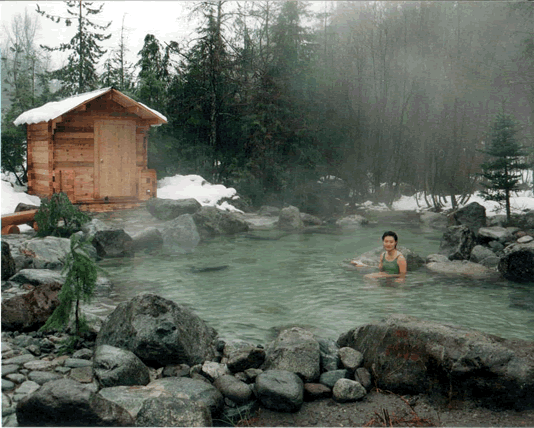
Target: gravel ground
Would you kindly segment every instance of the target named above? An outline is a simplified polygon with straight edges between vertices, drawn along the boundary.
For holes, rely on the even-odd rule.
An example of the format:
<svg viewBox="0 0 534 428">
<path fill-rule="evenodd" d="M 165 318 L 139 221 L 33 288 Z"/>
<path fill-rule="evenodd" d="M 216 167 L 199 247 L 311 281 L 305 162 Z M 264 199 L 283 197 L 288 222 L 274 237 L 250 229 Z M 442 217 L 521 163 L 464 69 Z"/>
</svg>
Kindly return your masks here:
<svg viewBox="0 0 534 428">
<path fill-rule="evenodd" d="M 507 426 L 522 427 L 534 427 L 534 410 L 517 411 L 511 410 L 495 411 L 477 406 L 469 402 L 458 402 L 437 404 L 425 396 L 401 397 L 395 394 L 377 392 L 373 391 L 360 401 L 351 403 L 338 403 L 331 399 L 326 399 L 305 403 L 298 413 L 280 413 L 261 408 L 252 419 L 241 421 L 237 426 L 288 426 L 305 427 L 309 426 L 320 427 L 378 426 L 407 426 L 478 427 L 503 427 Z M 388 414 L 390 423 L 384 422 Z M 408 405 L 406 401 L 412 403 L 412 408 Z"/>
</svg>

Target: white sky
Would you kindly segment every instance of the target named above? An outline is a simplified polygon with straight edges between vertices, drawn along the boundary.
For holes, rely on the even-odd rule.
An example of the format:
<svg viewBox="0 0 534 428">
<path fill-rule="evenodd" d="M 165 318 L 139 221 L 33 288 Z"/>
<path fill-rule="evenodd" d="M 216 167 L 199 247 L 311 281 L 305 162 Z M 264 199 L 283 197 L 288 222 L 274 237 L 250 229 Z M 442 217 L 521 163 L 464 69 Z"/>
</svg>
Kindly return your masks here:
<svg viewBox="0 0 534 428">
<path fill-rule="evenodd" d="M 196 26 L 188 17 L 189 13 L 188 6 L 194 2 L 184 1 L 130 1 L 117 0 L 113 1 L 105 1 L 102 13 L 91 18 L 95 23 L 102 24 L 113 21 L 106 33 L 111 33 L 112 37 L 104 43 L 104 47 L 110 51 L 118 47 L 123 17 L 125 26 L 130 62 L 138 62 L 137 54 L 142 47 L 146 34 L 154 34 L 161 43 L 173 40 L 181 44 L 186 40 L 190 40 Z M 13 17 L 19 14 L 23 15 L 26 8 L 33 16 L 37 16 L 41 27 L 35 43 L 55 47 L 62 43 L 70 41 L 75 32 L 75 23 L 68 28 L 63 22 L 56 23 L 36 13 L 36 7 L 38 3 L 41 9 L 52 15 L 68 16 L 66 4 L 61 1 L 0 1 L 0 18 L 2 25 L 0 37 L 3 42 L 5 35 L 4 26 L 9 28 Z M 59 68 L 68 55 L 59 53 L 52 56 L 53 63 L 51 69 Z M 93 7 L 98 6 L 103 2 L 94 2 Z"/>
</svg>

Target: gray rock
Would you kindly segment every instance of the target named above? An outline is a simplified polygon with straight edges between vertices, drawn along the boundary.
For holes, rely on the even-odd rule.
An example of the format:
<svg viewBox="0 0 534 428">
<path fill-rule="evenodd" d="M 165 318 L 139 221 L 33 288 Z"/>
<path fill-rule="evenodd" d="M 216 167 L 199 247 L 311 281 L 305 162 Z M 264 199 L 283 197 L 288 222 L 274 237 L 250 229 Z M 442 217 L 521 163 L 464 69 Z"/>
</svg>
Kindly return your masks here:
<svg viewBox="0 0 534 428">
<path fill-rule="evenodd" d="M 304 226 L 321 226 L 324 222 L 319 218 L 310 214 L 304 213 L 300 213 L 300 216 Z"/>
<path fill-rule="evenodd" d="M 319 382 L 324 385 L 332 389 L 337 381 L 342 378 L 350 378 L 350 372 L 346 369 L 339 369 L 336 370 L 325 372 L 321 374 Z"/>
<path fill-rule="evenodd" d="M 468 260 L 472 250 L 476 243 L 475 234 L 466 226 L 462 225 L 460 226 L 455 226 L 449 227 L 444 234 L 440 246 L 439 253 L 447 256 L 451 260 Z"/>
<path fill-rule="evenodd" d="M 203 240 L 216 236 L 223 235 L 232 235 L 243 232 L 249 231 L 248 223 L 239 216 L 233 213 L 220 210 L 211 206 L 203 206 L 200 210 L 193 215 L 194 221 Z"/>
<path fill-rule="evenodd" d="M 273 369 L 290 371 L 299 375 L 307 382 L 312 382 L 319 379 L 320 371 L 320 349 L 319 344 L 311 332 L 299 327 L 295 327 L 281 331 L 276 339 L 269 347 L 266 352 L 265 369 Z"/>
<path fill-rule="evenodd" d="M 210 361 L 207 361 L 202 364 L 201 374 L 207 378 L 211 381 L 215 380 L 222 376 L 231 374 L 229 369 L 227 365 Z"/>
<path fill-rule="evenodd" d="M 503 251 L 505 247 L 504 246 L 503 244 L 497 241 L 493 240 L 494 241 L 491 241 L 487 244 L 491 249 L 494 253 L 498 254 L 502 251 Z"/>
<path fill-rule="evenodd" d="M 355 380 L 359 382 L 366 390 L 369 390 L 372 385 L 371 380 L 371 375 L 367 369 L 363 367 L 359 367 L 356 371 L 354 375 L 355 375 Z"/>
<path fill-rule="evenodd" d="M 49 382 L 58 380 L 63 378 L 63 376 L 57 373 L 46 371 L 31 371 L 28 376 L 29 380 L 37 383 L 40 385 L 44 385 L 44 384 Z"/>
<path fill-rule="evenodd" d="M 173 364 L 165 366 L 165 367 L 162 373 L 162 377 L 189 377 L 190 371 L 190 366 L 186 364 Z"/>
<path fill-rule="evenodd" d="M 476 202 L 473 202 L 461 208 L 455 212 L 449 215 L 449 222 L 451 225 L 458 226 L 463 225 L 468 228 L 476 235 L 478 230 L 482 227 L 486 227 L 486 211 L 485 207 L 481 205 Z"/>
<path fill-rule="evenodd" d="M 305 383 L 304 386 L 304 400 L 310 402 L 308 401 L 313 401 L 319 399 L 327 398 L 331 397 L 332 393 L 332 389 L 324 384 L 318 383 L 320 384 L 314 383 Z"/>
<path fill-rule="evenodd" d="M 316 338 L 317 342 L 319 343 L 321 360 L 320 361 L 321 372 L 325 372 L 335 370 L 337 370 L 339 362 L 339 358 L 338 349 L 337 345 L 334 340 L 330 339 Z"/>
<path fill-rule="evenodd" d="M 353 380 L 342 378 L 337 381 L 332 390 L 333 399 L 339 402 L 351 402 L 359 400 L 363 398 L 367 393 L 364 387 L 358 382 Z"/>
<path fill-rule="evenodd" d="M 356 350 L 349 347 L 344 347 L 339 349 L 339 355 L 341 364 L 344 368 L 349 370 L 353 372 L 362 364 L 363 360 L 363 354 Z"/>
<path fill-rule="evenodd" d="M 84 224 L 81 228 L 81 230 L 85 239 L 90 239 L 94 238 L 95 234 L 100 231 L 112 230 L 113 228 L 99 219 L 93 219 L 89 222 Z"/>
<path fill-rule="evenodd" d="M 247 381 L 252 382 L 254 382 L 257 377 L 258 376 L 263 373 L 263 370 L 261 369 L 256 369 L 252 368 L 244 371 L 244 373 L 247 379 Z"/>
<path fill-rule="evenodd" d="M 15 383 L 16 384 L 20 384 L 26 381 L 26 376 L 17 373 L 9 374 L 4 374 L 2 370 L 2 376 L 3 376 L 7 379 Z"/>
<path fill-rule="evenodd" d="M 35 238 L 28 240 L 21 244 L 20 251 L 25 254 L 31 261 L 32 267 L 36 269 L 61 269 L 63 266 L 65 258 L 70 251 L 70 240 L 66 238 L 61 238 L 49 236 L 42 238 Z"/>
<path fill-rule="evenodd" d="M 530 236 L 531 235 L 527 235 L 522 237 L 518 239 L 517 238 L 517 243 L 521 244 L 525 244 L 533 241 L 534 239 L 534 237 Z"/>
<path fill-rule="evenodd" d="M 164 241 L 164 247 L 186 253 L 192 252 L 200 242 L 201 238 L 196 224 L 191 214 L 184 214 L 167 223 L 162 233 Z"/>
<path fill-rule="evenodd" d="M 506 215 L 496 215 L 488 217 L 487 216 L 486 222 L 486 226 L 490 227 L 497 226 L 503 227 L 507 222 L 507 218 Z"/>
<path fill-rule="evenodd" d="M 59 305 L 59 300 L 58 295 L 62 287 L 60 283 L 42 284 L 25 294 L 19 295 L 6 299 L 1 302 L 2 319 L 1 324 L 3 330 L 14 331 L 21 331 L 36 330 L 43 326 L 48 319 Z"/>
<path fill-rule="evenodd" d="M 67 358 L 64 363 L 65 368 L 66 367 L 75 368 L 86 367 L 90 367 L 94 364 L 92 362 L 84 359 L 76 358 Z"/>
<path fill-rule="evenodd" d="M 217 417 L 223 409 L 224 401 L 222 394 L 210 383 L 188 378 L 169 378 L 156 379 L 148 384 L 146 388 L 159 391 L 181 398 L 185 398 L 205 404 L 210 410 L 212 417 Z"/>
<path fill-rule="evenodd" d="M 2 391 L 9 391 L 14 389 L 16 385 L 15 384 L 15 383 L 11 381 L 6 379 L 2 379 Z"/>
<path fill-rule="evenodd" d="M 136 423 L 126 410 L 94 393 L 90 387 L 70 379 L 62 379 L 47 383 L 34 393 L 25 397 L 18 403 L 16 412 L 19 425 L 25 426 L 132 426 Z"/>
<path fill-rule="evenodd" d="M 136 427 L 207 427 L 212 426 L 212 418 L 208 408 L 205 404 L 186 399 L 171 397 L 159 397 L 157 398 L 150 398 L 144 401 L 137 415 L 136 422 Z"/>
<path fill-rule="evenodd" d="M 17 393 L 20 394 L 25 395 L 29 395 L 33 393 L 41 388 L 41 385 L 36 382 L 29 380 L 22 383 L 17 390 Z"/>
<path fill-rule="evenodd" d="M 99 258 L 109 258 L 132 257 L 134 254 L 132 238 L 122 229 L 109 229 L 107 230 L 100 230 L 95 233 L 92 242 L 93 245 L 96 249 Z"/>
<path fill-rule="evenodd" d="M 2 377 L 4 377 L 7 375 L 14 374 L 12 373 L 17 373 L 20 367 L 18 364 L 5 364 L 7 365 L 2 365 L 1 370 Z"/>
<path fill-rule="evenodd" d="M 96 343 L 98 347 L 105 344 L 130 350 L 140 358 L 146 365 L 154 364 L 158 366 L 185 363 L 191 366 L 211 359 L 214 355 L 213 343 L 216 339 L 217 333 L 188 308 L 153 294 L 142 294 L 118 305 L 116 309 L 108 316 L 97 337 Z"/>
<path fill-rule="evenodd" d="M 107 345 L 103 345 L 96 348 L 95 353 L 93 367 L 93 372 L 94 376 L 101 388 L 117 386 L 142 385 L 147 385 L 150 381 L 150 374 L 149 370 L 137 356 L 133 352 Z"/>
<path fill-rule="evenodd" d="M 7 359 L 3 359 L 2 362 L 2 366 L 6 365 L 17 364 L 24 364 L 30 361 L 36 360 L 36 357 L 28 353 L 29 354 L 25 354 Z"/>
<path fill-rule="evenodd" d="M 273 216 L 278 217 L 280 214 L 281 209 L 276 207 L 263 205 L 265 206 L 261 206 L 257 213 L 258 215 L 263 216 Z"/>
<path fill-rule="evenodd" d="M 169 221 L 185 214 L 193 214 L 201 209 L 202 205 L 194 198 L 177 200 L 157 198 L 152 198 L 146 202 L 146 208 L 152 215 L 160 220 Z"/>
<path fill-rule="evenodd" d="M 51 370 L 55 369 L 59 364 L 59 362 L 57 361 L 39 360 L 34 360 L 28 362 L 23 365 L 24 368 L 30 370 L 44 371 Z"/>
<path fill-rule="evenodd" d="M 403 315 L 396 315 L 379 322 L 375 322 L 353 329 L 339 337 L 338 346 L 348 346 L 361 351 L 364 355 L 364 365 L 368 370 L 372 369 L 378 387 L 399 393 L 417 394 L 422 393 L 461 394 L 464 398 L 474 397 L 485 406 L 510 407 L 518 409 L 533 407 L 532 397 L 534 393 L 534 343 L 520 340 L 508 340 L 474 330 L 452 325 L 426 321 Z"/>
<path fill-rule="evenodd" d="M 495 227 L 483 227 L 478 230 L 478 240 L 481 242 L 488 242 L 493 240 L 497 240 L 501 243 L 511 242 L 515 239 L 510 231 L 503 227 L 493 226 Z"/>
<path fill-rule="evenodd" d="M 477 245 L 473 247 L 473 248 L 470 255 L 470 261 L 475 263 L 479 263 L 486 258 L 495 256 L 495 254 L 492 250 L 487 247 L 481 245 Z"/>
<path fill-rule="evenodd" d="M 93 372 L 91 367 L 76 367 L 78 368 L 74 368 L 70 369 L 69 374 L 69 378 L 70 378 L 81 383 L 92 383 L 93 381 Z"/>
<path fill-rule="evenodd" d="M 243 382 L 230 375 L 223 375 L 215 380 L 214 385 L 221 393 L 225 397 L 230 399 L 235 403 L 240 404 L 244 404 L 250 402 L 254 398 L 252 390 L 250 386 Z"/>
<path fill-rule="evenodd" d="M 304 228 L 304 224 L 300 216 L 300 212 L 298 208 L 293 206 L 284 207 L 280 212 L 278 223 L 278 228 L 289 231 L 294 230 L 300 230 Z"/>
<path fill-rule="evenodd" d="M 442 263 L 446 263 L 450 261 L 448 257 L 442 254 L 431 254 L 426 257 L 426 264 L 435 262 Z"/>
<path fill-rule="evenodd" d="M 498 275 L 495 271 L 480 264 L 466 261 L 455 260 L 445 263 L 440 263 L 436 262 L 427 264 L 426 266 L 431 272 L 452 276 L 461 276 L 479 279 L 498 279 Z"/>
<path fill-rule="evenodd" d="M 479 264 L 493 270 L 498 269 L 498 266 L 500 262 L 500 257 L 498 257 L 494 255 L 495 256 L 488 257 L 480 261 Z"/>
<path fill-rule="evenodd" d="M 16 272 L 16 266 L 15 261 L 12 257 L 9 244 L 5 240 L 1 240 L 1 276 L 3 280 L 5 280 L 13 276 Z"/>
<path fill-rule="evenodd" d="M 10 278 L 10 281 L 19 284 L 29 284 L 35 286 L 40 286 L 46 284 L 53 284 L 58 283 L 63 284 L 65 280 L 65 276 L 59 272 L 46 269 L 22 269 L 17 274 Z"/>
<path fill-rule="evenodd" d="M 255 392 L 258 399 L 265 408 L 281 412 L 295 412 L 299 410 L 303 403 L 303 382 L 295 373 L 283 370 L 268 370 L 257 377 L 255 385 Z"/>
<path fill-rule="evenodd" d="M 249 368 L 259 368 L 265 362 L 265 350 L 252 345 L 248 345 L 233 351 L 229 352 L 227 365 L 229 370 L 234 373 L 243 371 Z"/>
<path fill-rule="evenodd" d="M 336 221 L 336 225 L 344 227 L 357 227 L 365 225 L 369 223 L 369 222 L 365 217 L 356 214 L 352 215 L 346 216 Z"/>
<path fill-rule="evenodd" d="M 123 408 L 135 419 L 145 400 L 152 398 L 163 397 L 167 395 L 166 391 L 137 386 L 118 386 L 116 387 L 103 388 L 98 391 L 98 395 L 99 395 Z"/>
<path fill-rule="evenodd" d="M 520 282 L 526 282 L 533 281 L 534 277 L 534 240 L 527 243 L 516 243 L 509 246 L 504 249 L 504 254 L 499 263 L 498 268 L 499 272 L 508 280 Z"/>
<path fill-rule="evenodd" d="M 156 227 L 150 227 L 136 234 L 132 237 L 133 241 L 133 250 L 138 251 L 158 249 L 162 247 L 164 242 L 163 237 L 161 233 Z"/>
<path fill-rule="evenodd" d="M 74 353 L 71 358 L 90 360 L 93 358 L 94 351 L 85 347 L 74 352 Z"/>
<path fill-rule="evenodd" d="M 448 225 L 448 220 L 446 216 L 440 213 L 428 212 L 428 211 L 421 214 L 420 219 L 421 223 L 428 228 L 439 230 L 445 230 Z"/>
</svg>

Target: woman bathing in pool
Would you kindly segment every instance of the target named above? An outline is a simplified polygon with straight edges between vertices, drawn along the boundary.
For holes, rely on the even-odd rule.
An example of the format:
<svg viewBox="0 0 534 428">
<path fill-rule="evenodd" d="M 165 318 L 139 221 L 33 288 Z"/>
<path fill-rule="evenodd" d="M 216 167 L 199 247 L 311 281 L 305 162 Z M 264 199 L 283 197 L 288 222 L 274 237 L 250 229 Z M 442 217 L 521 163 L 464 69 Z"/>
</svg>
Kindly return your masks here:
<svg viewBox="0 0 534 428">
<path fill-rule="evenodd" d="M 398 241 L 397 233 L 390 231 L 383 233 L 382 239 L 385 252 L 380 255 L 379 272 L 371 274 L 365 275 L 366 278 L 379 278 L 390 277 L 397 278 L 396 281 L 403 282 L 406 275 L 407 267 L 407 262 L 403 255 L 396 249 Z M 361 262 L 354 260 L 350 262 L 356 266 L 364 266 Z"/>
</svg>

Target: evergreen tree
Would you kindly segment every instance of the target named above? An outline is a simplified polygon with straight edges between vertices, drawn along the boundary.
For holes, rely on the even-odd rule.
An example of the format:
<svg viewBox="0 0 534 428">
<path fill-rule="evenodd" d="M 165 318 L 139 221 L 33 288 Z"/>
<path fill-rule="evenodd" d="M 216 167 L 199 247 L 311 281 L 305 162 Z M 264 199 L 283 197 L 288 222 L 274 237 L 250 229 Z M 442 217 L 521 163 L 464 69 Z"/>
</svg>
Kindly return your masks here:
<svg viewBox="0 0 534 428">
<path fill-rule="evenodd" d="M 67 326 L 70 319 L 74 303 L 75 328 L 76 336 L 81 337 L 84 321 L 80 315 L 80 302 L 84 302 L 89 303 L 94 296 L 97 278 L 97 267 L 95 263 L 88 255 L 91 243 L 83 241 L 76 235 L 72 235 L 70 239 L 70 251 L 67 255 L 62 273 L 66 274 L 66 278 L 64 283 L 58 296 L 60 303 L 41 329 L 43 331 L 64 329 Z"/>
<path fill-rule="evenodd" d="M 26 134 L 24 126 L 15 126 L 12 121 L 22 113 L 50 100 L 49 83 L 46 71 L 46 65 L 48 58 L 35 46 L 35 40 L 38 29 L 37 17 L 33 18 L 25 11 L 24 15 L 15 15 L 10 28 L 5 28 L 6 42 L 3 47 L 2 66 L 2 89 L 7 95 L 9 101 L 2 111 L 2 127 L 1 146 L 2 170 L 14 173 L 21 186 L 26 180 L 26 169 L 25 165 L 26 147 Z"/>
<path fill-rule="evenodd" d="M 521 171 L 530 167 L 523 160 L 527 154 L 523 147 L 519 144 L 516 138 L 517 131 L 515 122 L 510 116 L 503 114 L 499 114 L 495 120 L 491 132 L 491 142 L 489 148 L 482 152 L 490 156 L 489 160 L 481 165 L 483 173 L 481 174 L 486 181 L 481 184 L 486 188 L 481 193 L 485 200 L 490 200 L 505 204 L 506 210 L 507 220 L 509 223 L 511 217 L 510 204 L 510 196 L 512 192 L 519 190 L 519 185 L 521 178 Z"/>
<path fill-rule="evenodd" d="M 60 81 L 62 86 L 58 93 L 59 97 L 66 97 L 96 89 L 99 81 L 96 68 L 99 60 L 107 51 L 101 48 L 102 42 L 110 38 L 111 34 L 102 33 L 112 24 L 99 25 L 88 18 L 100 14 L 104 4 L 97 8 L 92 7 L 93 3 L 80 0 L 66 0 L 67 10 L 70 17 L 61 17 L 48 14 L 37 5 L 37 12 L 57 23 L 64 21 L 66 26 L 70 26 L 73 20 L 77 21 L 77 31 L 73 38 L 67 43 L 62 43 L 57 47 L 41 46 L 48 51 L 70 52 L 66 66 L 52 72 L 51 77 Z"/>
</svg>

